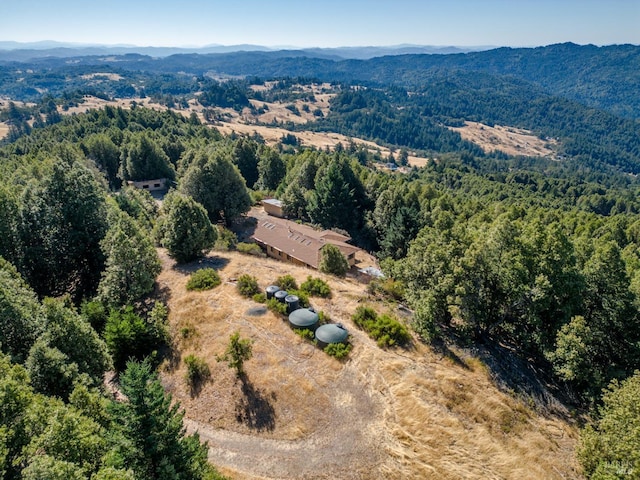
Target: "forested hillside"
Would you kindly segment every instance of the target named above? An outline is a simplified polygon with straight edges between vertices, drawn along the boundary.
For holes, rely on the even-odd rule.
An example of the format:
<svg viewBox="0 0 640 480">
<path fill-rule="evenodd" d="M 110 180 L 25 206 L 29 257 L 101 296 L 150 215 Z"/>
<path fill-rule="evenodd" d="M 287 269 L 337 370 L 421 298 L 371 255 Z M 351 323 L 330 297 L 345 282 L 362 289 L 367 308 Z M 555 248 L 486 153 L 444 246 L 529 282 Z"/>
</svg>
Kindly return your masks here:
<svg viewBox="0 0 640 480">
<path fill-rule="evenodd" d="M 282 79 L 271 89 L 259 77 L 219 82 L 208 77 L 168 73 L 143 87 L 188 116 L 171 111 L 110 107 L 70 116 L 60 115 L 64 108 L 83 101 L 84 81 L 92 80 L 92 93 L 113 97 L 124 84 L 113 74 L 147 83 L 147 68 L 164 68 L 160 61 L 143 57 L 123 58 L 118 68 L 101 78 L 89 59 L 61 69 L 56 60 L 42 60 L 28 81 L 18 83 L 16 65 L 4 66 L 3 94 L 32 95 L 38 105 L 9 104 L 2 114 L 11 129 L 0 150 L 0 344 L 1 351 L 0 470 L 6 478 L 216 478 L 217 472 L 206 464 L 206 448 L 183 430 L 180 410 L 162 390 L 153 369 L 172 353 L 166 305 L 155 281 L 161 267 L 155 247 L 164 247 L 178 264 L 197 259 L 220 241 L 233 248 L 232 229 L 255 202 L 267 195 L 282 198 L 287 215 L 318 226 L 348 232 L 356 244 L 377 255 L 386 276 L 371 283 L 370 292 L 391 305 L 401 301 L 412 313 L 409 323 L 419 340 L 436 348 L 452 345 L 482 354 L 502 386 L 545 412 L 552 398 L 583 414 L 594 408 L 596 422 L 585 430 L 580 456 L 587 475 L 599 479 L 621 461 L 627 469 L 640 468 L 637 459 L 624 453 L 640 450 L 633 428 L 612 440 L 608 418 L 638 421 L 622 402 L 637 398 L 637 371 L 640 367 L 640 188 L 636 175 L 640 169 L 639 126 L 635 111 L 636 93 L 623 109 L 621 97 L 596 110 L 595 93 L 629 87 L 636 76 L 615 85 L 587 76 L 591 93 L 582 98 L 541 67 L 525 68 L 525 57 L 557 60 L 562 52 L 578 49 L 597 65 L 597 56 L 617 52 L 611 62 L 629 67 L 637 47 L 598 48 L 567 45 L 538 50 L 480 52 L 445 73 L 441 71 L 454 56 L 400 85 L 380 85 L 393 80 L 370 76 L 372 66 L 392 73 L 387 62 L 403 65 L 406 56 L 348 63 L 251 54 L 223 58 L 226 62 L 262 58 L 252 69 L 260 76 L 303 73 L 335 79 L 348 69 L 351 82 L 367 74 L 368 84 L 334 84 L 329 113 L 303 126 L 285 125 L 292 134 L 273 147 L 265 144 L 259 135 L 223 137 L 204 115 L 223 116 L 223 108 L 245 111 L 271 100 L 314 102 L 313 95 L 292 89 L 303 80 Z M 551 158 L 512 157 L 501 153 L 487 153 L 448 128 L 469 120 L 524 128 L 558 143 Z M 394 173 L 375 168 L 381 158 L 353 143 L 323 150 L 299 145 L 294 134 L 301 128 L 332 131 L 374 140 L 395 149 L 421 151 L 432 158 L 423 168 Z M 166 177 L 174 190 L 160 207 L 146 192 L 126 187 L 127 181 Z M 531 374 L 520 375 L 502 364 L 504 349 L 516 353 Z M 116 386 L 130 401 L 124 401 L 105 390 L 102 379 L 107 370 L 120 374 Z M 164 59 L 173 69 L 189 71 L 195 56 Z M 141 84 L 127 84 L 124 96 L 140 95 Z M 594 77 L 604 79 L 609 72 L 594 67 Z M 247 63 L 224 72 L 246 73 Z M 204 110 L 185 110 L 195 99 Z M 488 73 L 472 72 L 480 62 Z M 51 82 L 47 95 L 36 90 Z M 151 420 L 138 425 L 142 414 Z"/>
</svg>

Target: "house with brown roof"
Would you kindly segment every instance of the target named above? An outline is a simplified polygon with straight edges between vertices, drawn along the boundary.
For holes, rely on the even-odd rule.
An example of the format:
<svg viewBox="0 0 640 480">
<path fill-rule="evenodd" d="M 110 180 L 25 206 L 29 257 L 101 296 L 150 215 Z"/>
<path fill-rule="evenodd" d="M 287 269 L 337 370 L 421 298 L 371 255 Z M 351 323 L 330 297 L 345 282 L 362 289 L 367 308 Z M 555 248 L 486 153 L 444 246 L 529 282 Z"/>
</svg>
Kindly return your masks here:
<svg viewBox="0 0 640 480">
<path fill-rule="evenodd" d="M 317 269 L 319 265 L 321 256 L 321 249 L 327 244 L 332 244 L 338 247 L 347 260 L 350 267 L 356 264 L 355 256 L 358 248 L 347 243 L 351 237 L 329 230 L 319 230 L 284 219 L 271 216 L 259 218 L 252 239 L 266 250 L 267 256 L 300 265 Z"/>
</svg>

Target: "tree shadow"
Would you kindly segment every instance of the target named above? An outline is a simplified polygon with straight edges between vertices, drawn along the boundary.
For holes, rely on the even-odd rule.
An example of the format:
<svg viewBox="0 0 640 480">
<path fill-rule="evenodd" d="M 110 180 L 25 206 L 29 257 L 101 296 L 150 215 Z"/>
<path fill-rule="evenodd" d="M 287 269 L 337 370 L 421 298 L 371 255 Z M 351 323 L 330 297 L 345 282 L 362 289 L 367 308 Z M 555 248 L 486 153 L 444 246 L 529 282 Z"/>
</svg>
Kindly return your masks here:
<svg viewBox="0 0 640 480">
<path fill-rule="evenodd" d="M 176 263 L 172 268 L 174 270 L 184 274 L 190 274 L 198 270 L 205 268 L 212 268 L 216 270 L 220 270 L 230 263 L 228 259 L 213 255 L 215 256 L 207 256 L 188 263 L 180 264 Z"/>
<path fill-rule="evenodd" d="M 277 397 L 275 392 L 268 392 L 259 389 L 254 386 L 245 374 L 239 376 L 242 384 L 241 388 L 243 395 L 236 405 L 236 418 L 238 422 L 247 425 L 251 430 L 264 431 L 273 431 L 275 427 L 275 410 L 272 403 Z"/>
</svg>

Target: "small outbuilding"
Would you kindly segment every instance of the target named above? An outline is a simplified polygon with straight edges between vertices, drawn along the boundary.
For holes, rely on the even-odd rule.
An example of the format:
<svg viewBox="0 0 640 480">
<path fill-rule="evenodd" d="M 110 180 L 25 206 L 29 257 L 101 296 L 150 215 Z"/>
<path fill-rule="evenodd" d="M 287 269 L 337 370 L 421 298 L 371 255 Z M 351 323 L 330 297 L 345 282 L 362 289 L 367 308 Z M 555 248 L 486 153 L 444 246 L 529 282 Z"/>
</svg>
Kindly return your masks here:
<svg viewBox="0 0 640 480">
<path fill-rule="evenodd" d="M 289 315 L 289 323 L 293 328 L 314 330 L 318 327 L 319 317 L 318 313 L 307 308 L 302 308 L 294 311 Z"/>
<path fill-rule="evenodd" d="M 315 337 L 320 347 L 323 348 L 329 344 L 346 342 L 348 337 L 348 332 L 342 324 L 326 324 L 319 327 L 315 332 Z"/>
</svg>

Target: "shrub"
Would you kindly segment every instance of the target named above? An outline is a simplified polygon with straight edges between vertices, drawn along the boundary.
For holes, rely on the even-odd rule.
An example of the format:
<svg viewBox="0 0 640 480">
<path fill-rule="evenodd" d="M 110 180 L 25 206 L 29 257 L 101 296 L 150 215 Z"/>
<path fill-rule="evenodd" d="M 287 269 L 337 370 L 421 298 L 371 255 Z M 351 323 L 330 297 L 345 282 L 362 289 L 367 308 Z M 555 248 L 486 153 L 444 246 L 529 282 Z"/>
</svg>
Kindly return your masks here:
<svg viewBox="0 0 640 480">
<path fill-rule="evenodd" d="M 332 343 L 334 344 L 329 344 L 325 347 L 323 351 L 327 354 L 339 360 L 344 359 L 350 352 L 353 346 L 349 343 Z"/>
<path fill-rule="evenodd" d="M 319 311 L 318 313 L 319 321 L 319 325 L 323 325 L 329 323 L 331 320 L 330 316 L 326 313 L 323 311 Z"/>
<path fill-rule="evenodd" d="M 378 295 L 392 300 L 401 301 L 404 296 L 404 287 L 402 282 L 388 278 L 375 278 L 368 284 L 368 292 L 373 295 Z"/>
<path fill-rule="evenodd" d="M 185 379 L 188 386 L 194 389 L 202 383 L 210 379 L 211 374 L 208 364 L 203 359 L 191 354 L 184 358 L 185 365 L 187 366 L 187 371 L 185 375 Z"/>
<path fill-rule="evenodd" d="M 266 255 L 260 247 L 260 246 L 254 243 L 246 243 L 242 242 L 237 244 L 237 251 L 241 253 L 252 255 L 260 257 L 265 257 Z"/>
<path fill-rule="evenodd" d="M 369 322 L 375 321 L 377 318 L 377 313 L 373 308 L 364 306 L 358 306 L 352 318 L 353 321 L 358 327 L 366 330 L 365 325 Z"/>
<path fill-rule="evenodd" d="M 315 342 L 315 337 L 314 332 L 309 329 L 303 329 L 294 329 L 294 332 L 302 338 L 311 342 Z"/>
<path fill-rule="evenodd" d="M 180 336 L 183 340 L 187 340 L 197 335 L 197 331 L 195 327 L 190 324 L 186 326 L 181 328 L 179 332 L 180 332 Z"/>
<path fill-rule="evenodd" d="M 380 347 L 389 347 L 397 345 L 402 345 L 408 342 L 410 338 L 409 332 L 406 327 L 395 319 L 387 315 L 380 315 L 369 331 L 368 332 L 371 337 L 375 339 Z"/>
<path fill-rule="evenodd" d="M 352 319 L 356 325 L 366 331 L 377 342 L 380 347 L 389 347 L 397 345 L 402 345 L 408 342 L 410 338 L 407 328 L 401 323 L 388 315 L 384 315 L 378 316 L 374 309 L 369 307 L 359 306 L 353 316 Z"/>
<path fill-rule="evenodd" d="M 217 357 L 217 361 L 227 361 L 229 368 L 236 369 L 236 376 L 241 377 L 244 373 L 243 363 L 252 357 L 252 349 L 253 341 L 250 339 L 241 339 L 239 332 L 236 331 L 230 338 L 229 343 L 224 354 Z"/>
<path fill-rule="evenodd" d="M 324 298 L 331 298 L 331 290 L 328 284 L 323 280 L 319 278 L 308 276 L 305 282 L 301 283 L 300 290 L 305 292 L 310 296 L 314 296 Z"/>
<path fill-rule="evenodd" d="M 276 279 L 275 284 L 283 290 L 289 292 L 292 290 L 297 290 L 298 288 L 297 283 L 294 277 L 290 275 L 284 275 Z"/>
<path fill-rule="evenodd" d="M 267 302 L 266 294 L 261 292 L 261 293 L 254 294 L 252 298 L 255 302 L 263 304 Z"/>
<path fill-rule="evenodd" d="M 247 297 L 251 297 L 256 294 L 260 293 L 260 289 L 257 282 L 256 278 L 248 274 L 244 274 L 239 277 L 237 284 L 237 288 L 240 294 Z"/>
<path fill-rule="evenodd" d="M 266 301 L 267 308 L 277 314 L 286 315 L 287 313 L 287 307 L 285 303 L 282 303 L 277 300 L 278 299 L 272 298 Z"/>
<path fill-rule="evenodd" d="M 226 251 L 233 250 L 236 248 L 238 241 L 237 236 L 233 232 L 226 228 L 218 225 L 217 227 L 217 239 L 214 245 L 214 249 L 220 251 Z"/>
<path fill-rule="evenodd" d="M 299 301 L 299 306 L 302 308 L 308 308 L 310 305 L 309 299 L 307 294 L 304 292 L 300 290 L 288 290 L 289 295 L 294 295 L 298 297 Z"/>
<path fill-rule="evenodd" d="M 221 284 L 221 280 L 219 274 L 212 268 L 203 268 L 193 273 L 189 279 L 186 286 L 187 290 L 204 291 L 209 290 Z"/>
</svg>

